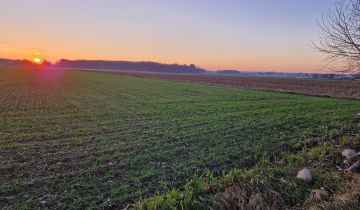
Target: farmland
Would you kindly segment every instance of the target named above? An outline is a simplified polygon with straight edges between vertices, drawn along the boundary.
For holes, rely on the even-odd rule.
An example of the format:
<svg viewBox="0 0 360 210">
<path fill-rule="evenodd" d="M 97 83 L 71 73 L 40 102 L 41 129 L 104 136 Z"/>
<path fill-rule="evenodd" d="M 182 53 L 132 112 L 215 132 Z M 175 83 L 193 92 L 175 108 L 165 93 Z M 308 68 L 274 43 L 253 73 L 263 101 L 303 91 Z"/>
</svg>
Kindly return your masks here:
<svg viewBox="0 0 360 210">
<path fill-rule="evenodd" d="M 204 75 L 176 74 L 153 73 L 121 71 L 107 71 L 107 73 L 118 74 L 128 76 L 142 77 L 165 80 L 170 80 L 189 83 L 196 83 L 229 87 L 237 87 L 256 90 L 274 91 L 281 92 L 294 93 L 304 95 L 323 96 L 327 97 L 350 98 L 360 99 L 360 81 L 336 80 L 327 80 L 305 79 L 288 78 L 254 77 L 247 77 L 237 76 L 202 74 Z"/>
<path fill-rule="evenodd" d="M 234 167 L 250 168 L 263 157 L 264 153 L 280 152 L 289 148 L 295 148 L 303 143 L 316 139 L 326 141 L 345 134 L 353 127 L 358 118 L 357 114 L 360 110 L 360 101 L 352 99 L 338 99 L 295 95 L 286 93 L 270 92 L 178 82 L 90 72 L 48 69 L 0 69 L 0 207 L 13 209 L 46 207 L 59 209 L 97 207 L 124 207 L 129 203 L 156 192 L 165 192 L 174 187 L 180 187 L 195 174 L 200 174 L 208 170 L 217 175 Z"/>
</svg>

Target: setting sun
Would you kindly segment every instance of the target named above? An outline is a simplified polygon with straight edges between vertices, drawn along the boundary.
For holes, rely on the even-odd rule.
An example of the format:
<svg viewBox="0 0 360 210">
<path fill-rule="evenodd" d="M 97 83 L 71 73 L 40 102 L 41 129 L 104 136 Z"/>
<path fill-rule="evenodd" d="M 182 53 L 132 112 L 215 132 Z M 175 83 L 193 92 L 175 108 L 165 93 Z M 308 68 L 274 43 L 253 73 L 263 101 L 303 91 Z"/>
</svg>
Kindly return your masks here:
<svg viewBox="0 0 360 210">
<path fill-rule="evenodd" d="M 201 1 L 187 0 L 174 1 L 164 0 L 109 0 L 105 1 L 73 0 L 0 0 L 0 209 L 17 209 L 21 207 L 35 209 L 137 209 L 141 210 L 194 209 L 360 209 L 360 0 L 205 0 Z"/>
<path fill-rule="evenodd" d="M 39 58 L 33 58 L 32 61 L 37 64 L 39 64 L 43 61 Z"/>
</svg>

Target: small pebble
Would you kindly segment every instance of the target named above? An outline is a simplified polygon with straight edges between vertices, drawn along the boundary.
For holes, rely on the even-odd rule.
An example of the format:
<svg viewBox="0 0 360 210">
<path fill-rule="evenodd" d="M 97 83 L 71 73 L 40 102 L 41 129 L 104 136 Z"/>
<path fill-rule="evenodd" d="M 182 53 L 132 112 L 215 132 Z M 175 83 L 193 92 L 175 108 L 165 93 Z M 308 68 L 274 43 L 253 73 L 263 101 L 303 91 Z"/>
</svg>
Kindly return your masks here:
<svg viewBox="0 0 360 210">
<path fill-rule="evenodd" d="M 310 170 L 309 170 L 305 168 L 303 169 L 302 170 L 298 172 L 297 177 L 299 179 L 305 182 L 311 182 L 312 178 L 312 176 Z"/>
<path fill-rule="evenodd" d="M 357 154 L 355 150 L 350 149 L 346 149 L 344 150 L 343 150 L 341 154 L 345 157 L 348 158 L 349 157 Z"/>
</svg>

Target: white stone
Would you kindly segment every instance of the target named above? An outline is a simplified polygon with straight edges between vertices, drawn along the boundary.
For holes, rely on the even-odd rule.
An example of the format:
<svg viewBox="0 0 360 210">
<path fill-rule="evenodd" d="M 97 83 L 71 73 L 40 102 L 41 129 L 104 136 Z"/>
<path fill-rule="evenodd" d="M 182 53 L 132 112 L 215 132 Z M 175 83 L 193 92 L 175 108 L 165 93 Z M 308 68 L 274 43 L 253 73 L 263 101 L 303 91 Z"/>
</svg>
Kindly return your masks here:
<svg viewBox="0 0 360 210">
<path fill-rule="evenodd" d="M 305 168 L 303 169 L 302 170 L 298 172 L 297 177 L 299 179 L 305 182 L 311 182 L 312 178 L 312 176 L 310 170 L 309 170 Z"/>
<path fill-rule="evenodd" d="M 341 154 L 345 157 L 348 158 L 349 157 L 357 154 L 356 151 L 355 151 L 351 149 L 347 149 L 343 150 Z"/>
</svg>

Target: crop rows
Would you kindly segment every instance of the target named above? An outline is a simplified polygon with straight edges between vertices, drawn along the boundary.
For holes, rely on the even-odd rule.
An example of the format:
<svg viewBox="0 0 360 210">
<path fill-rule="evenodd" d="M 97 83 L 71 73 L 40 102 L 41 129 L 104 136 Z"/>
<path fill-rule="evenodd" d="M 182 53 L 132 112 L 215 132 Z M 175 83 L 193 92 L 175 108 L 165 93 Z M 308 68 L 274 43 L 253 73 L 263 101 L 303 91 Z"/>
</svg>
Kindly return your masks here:
<svg viewBox="0 0 360 210">
<path fill-rule="evenodd" d="M 206 84 L 230 87 L 237 87 L 256 90 L 274 91 L 281 92 L 294 93 L 303 95 L 322 96 L 344 98 L 351 98 L 360 99 L 360 80 L 330 80 L 308 79 L 265 77 L 251 77 L 237 76 L 215 75 L 202 75 L 180 74 L 150 73 L 143 72 L 115 71 L 104 71 L 104 73 L 108 73 L 129 76 L 141 77 L 165 80 L 182 81 L 180 82 Z"/>
<path fill-rule="evenodd" d="M 283 145 L 294 145 L 316 138 L 326 139 L 338 134 L 350 127 L 360 109 L 360 102 L 356 100 L 348 100 L 300 96 L 281 93 L 254 91 L 194 84 L 189 84 L 88 72 L 57 70 L 4 69 L 0 71 L 0 208 L 26 208 L 49 207 L 63 209 L 93 207 L 123 207 L 127 204 L 156 191 L 164 191 L 183 184 L 195 174 L 200 174 L 207 170 L 211 170 L 216 174 L 233 167 L 246 166 L 260 158 L 267 151 L 273 150 Z"/>
</svg>

